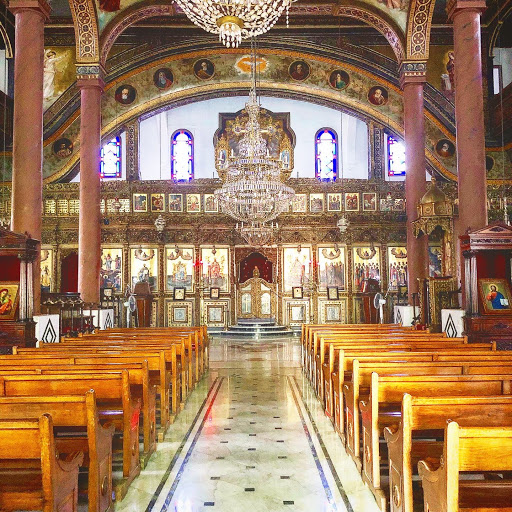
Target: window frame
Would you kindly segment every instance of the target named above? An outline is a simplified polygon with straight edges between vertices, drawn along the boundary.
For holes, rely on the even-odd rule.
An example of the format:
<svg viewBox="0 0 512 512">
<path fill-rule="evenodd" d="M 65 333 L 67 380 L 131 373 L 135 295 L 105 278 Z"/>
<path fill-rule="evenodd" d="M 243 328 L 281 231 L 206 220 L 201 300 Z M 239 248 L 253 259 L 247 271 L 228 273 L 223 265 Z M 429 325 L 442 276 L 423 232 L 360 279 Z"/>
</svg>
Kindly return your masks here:
<svg viewBox="0 0 512 512">
<path fill-rule="evenodd" d="M 195 142 L 194 137 L 191 131 L 187 129 L 184 128 L 175 130 L 171 136 L 170 141 L 170 168 L 171 180 L 175 183 L 188 183 L 194 180 L 195 174 L 194 150 Z M 188 180 L 176 180 L 174 176 L 175 174 L 174 169 L 175 163 L 174 152 L 175 140 L 177 136 L 182 133 L 185 133 L 189 137 L 191 150 L 190 153 L 190 176 Z"/>
<path fill-rule="evenodd" d="M 337 131 L 332 128 L 328 127 L 323 127 L 318 130 L 315 134 L 314 144 L 315 146 L 315 177 L 318 181 L 327 183 L 336 181 L 338 177 L 339 173 L 339 160 L 340 150 L 339 137 Z M 319 139 L 322 133 L 326 132 L 330 133 L 333 136 L 334 140 L 333 139 L 335 149 L 333 159 L 334 163 L 333 170 L 333 179 L 324 179 L 320 178 L 318 153 Z"/>
<path fill-rule="evenodd" d="M 100 150 L 100 160 L 99 171 L 100 179 L 105 180 L 118 179 L 122 179 L 122 171 L 123 173 L 122 164 L 122 138 L 120 134 L 118 134 L 102 144 Z M 118 154 L 117 158 L 118 170 L 115 176 L 105 176 L 103 171 L 104 163 L 104 148 L 111 143 L 115 141 L 118 148 Z"/>
</svg>

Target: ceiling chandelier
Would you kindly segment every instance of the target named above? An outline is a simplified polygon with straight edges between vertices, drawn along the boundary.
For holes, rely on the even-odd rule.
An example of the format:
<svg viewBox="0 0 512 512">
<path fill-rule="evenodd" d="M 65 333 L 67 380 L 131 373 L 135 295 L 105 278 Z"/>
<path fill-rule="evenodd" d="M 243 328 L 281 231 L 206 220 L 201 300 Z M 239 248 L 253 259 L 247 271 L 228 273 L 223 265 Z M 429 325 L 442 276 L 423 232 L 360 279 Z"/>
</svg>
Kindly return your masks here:
<svg viewBox="0 0 512 512">
<path fill-rule="evenodd" d="M 209 33 L 219 34 L 219 41 L 228 47 L 237 47 L 243 39 L 259 35 L 268 31 L 277 21 L 285 9 L 288 23 L 288 11 L 291 4 L 294 0 L 175 0 L 192 22 Z"/>
<path fill-rule="evenodd" d="M 253 81 L 248 101 L 243 112 L 247 117 L 247 121 L 238 130 L 239 138 L 236 150 L 232 148 L 229 156 L 226 155 L 226 163 L 225 172 L 219 173 L 224 182 L 222 187 L 214 192 L 223 212 L 242 222 L 239 232 L 250 245 L 261 246 L 270 240 L 274 226 L 267 224 L 288 209 L 296 192 L 284 183 L 291 173 L 290 154 L 280 150 L 276 155 L 271 155 L 267 141 L 263 135 L 267 130 L 263 130 L 260 123 L 261 111 L 256 94 L 255 64 L 256 60 L 254 52 Z M 283 152 L 289 156 L 283 158 Z"/>
</svg>

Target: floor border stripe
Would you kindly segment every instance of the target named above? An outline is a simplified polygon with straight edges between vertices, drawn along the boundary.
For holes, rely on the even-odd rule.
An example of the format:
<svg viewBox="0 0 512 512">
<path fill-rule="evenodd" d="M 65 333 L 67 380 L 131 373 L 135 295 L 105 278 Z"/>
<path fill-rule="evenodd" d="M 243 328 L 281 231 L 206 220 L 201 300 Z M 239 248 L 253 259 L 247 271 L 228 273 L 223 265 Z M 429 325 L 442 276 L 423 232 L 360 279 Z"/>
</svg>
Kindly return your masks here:
<svg viewBox="0 0 512 512">
<path fill-rule="evenodd" d="M 191 424 L 181 443 L 171 461 L 153 495 L 148 505 L 145 510 L 145 512 L 151 512 L 152 509 L 157 501 L 162 490 L 184 447 L 200 416 L 202 411 L 208 400 L 219 378 L 218 376 L 213 382 L 209 389 L 207 394 Z"/>
</svg>

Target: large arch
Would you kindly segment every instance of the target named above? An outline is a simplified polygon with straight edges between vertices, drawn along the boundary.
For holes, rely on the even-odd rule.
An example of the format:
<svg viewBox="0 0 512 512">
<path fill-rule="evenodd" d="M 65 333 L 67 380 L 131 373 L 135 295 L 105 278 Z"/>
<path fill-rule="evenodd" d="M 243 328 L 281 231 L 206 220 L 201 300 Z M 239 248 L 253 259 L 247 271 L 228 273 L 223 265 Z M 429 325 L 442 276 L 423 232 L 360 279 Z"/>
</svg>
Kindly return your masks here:
<svg viewBox="0 0 512 512">
<path fill-rule="evenodd" d="M 99 39 L 98 20 L 96 6 L 94 0 L 69 0 L 70 7 L 73 19 L 73 23 L 75 32 L 76 50 L 76 58 L 77 64 L 89 64 L 93 65 L 99 63 L 100 48 Z"/>
<path fill-rule="evenodd" d="M 407 25 L 406 44 L 406 58 L 409 60 L 417 60 L 424 61 L 428 60 L 429 56 L 430 36 L 432 19 L 435 5 L 435 0 L 410 0 Z"/>
<path fill-rule="evenodd" d="M 1 22 L 0 24 L 0 36 L 4 42 L 5 49 L 6 53 L 6 58 L 12 58 L 15 56 L 14 55 L 10 39 L 8 35 L 7 31 L 5 27 Z"/>
</svg>

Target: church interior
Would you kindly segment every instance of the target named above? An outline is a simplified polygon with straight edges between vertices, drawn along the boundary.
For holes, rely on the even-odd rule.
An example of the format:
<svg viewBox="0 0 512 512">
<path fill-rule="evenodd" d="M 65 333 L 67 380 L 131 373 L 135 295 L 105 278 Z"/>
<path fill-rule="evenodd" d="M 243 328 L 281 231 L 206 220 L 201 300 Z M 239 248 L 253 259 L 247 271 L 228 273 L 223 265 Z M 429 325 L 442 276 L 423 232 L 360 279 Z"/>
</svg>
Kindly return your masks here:
<svg viewBox="0 0 512 512">
<path fill-rule="evenodd" d="M 339 512 L 512 512 L 512 136 L 512 0 L 0 0 L 0 511 L 90 512 L 308 511 Z"/>
</svg>

